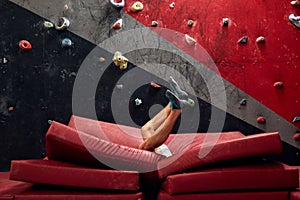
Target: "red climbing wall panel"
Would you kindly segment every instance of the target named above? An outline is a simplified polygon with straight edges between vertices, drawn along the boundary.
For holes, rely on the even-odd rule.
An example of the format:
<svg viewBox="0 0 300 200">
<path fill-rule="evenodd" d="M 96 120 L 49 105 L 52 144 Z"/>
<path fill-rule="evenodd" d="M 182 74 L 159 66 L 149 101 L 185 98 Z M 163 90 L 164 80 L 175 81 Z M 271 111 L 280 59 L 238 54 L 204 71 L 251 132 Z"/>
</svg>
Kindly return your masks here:
<svg viewBox="0 0 300 200">
<path fill-rule="evenodd" d="M 296 15 L 300 15 L 300 8 L 296 8 L 291 5 L 289 1 L 268 1 L 256 0 L 244 1 L 234 0 L 230 1 L 220 0 L 192 0 L 187 3 L 186 1 L 176 1 L 174 9 L 170 8 L 171 1 L 166 1 L 154 0 L 150 1 L 140 0 L 144 4 L 144 8 L 141 12 L 133 13 L 129 9 L 134 1 L 128 0 L 124 11 L 128 13 L 146 26 L 151 26 L 151 22 L 154 20 L 159 22 L 158 27 L 163 28 L 167 28 L 181 33 L 189 35 L 196 39 L 198 43 L 206 49 L 216 64 L 220 72 L 221 76 L 291 122 L 296 115 L 300 115 L 299 77 L 300 71 L 300 31 L 294 25 L 289 22 L 288 16 L 292 13 Z M 284 87 L 280 89 L 274 89 L 273 84 L 277 81 L 283 81 Z M 244 36 L 248 36 L 248 42 L 245 44 L 237 44 L 237 41 Z M 256 38 L 263 35 L 265 38 L 265 44 L 256 44 Z M 229 27 L 222 27 L 222 19 L 226 17 L 229 18 Z M 188 20 L 194 20 L 194 26 L 188 26 Z M 297 126 L 300 127 L 300 123 L 296 123 Z"/>
</svg>

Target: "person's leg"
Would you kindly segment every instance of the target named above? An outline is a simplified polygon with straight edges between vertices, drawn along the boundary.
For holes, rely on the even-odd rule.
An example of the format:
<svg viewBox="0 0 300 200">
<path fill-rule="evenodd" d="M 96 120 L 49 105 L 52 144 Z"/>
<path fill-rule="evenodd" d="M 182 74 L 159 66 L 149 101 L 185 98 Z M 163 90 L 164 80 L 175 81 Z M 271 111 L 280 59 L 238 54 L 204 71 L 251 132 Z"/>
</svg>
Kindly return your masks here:
<svg viewBox="0 0 300 200">
<path fill-rule="evenodd" d="M 164 122 L 153 132 L 152 136 L 148 138 L 142 143 L 139 146 L 140 149 L 148 150 L 152 151 L 153 150 L 159 146 L 163 144 L 168 137 L 173 128 L 173 127 L 181 113 L 181 109 L 172 109 L 170 112 L 170 113 Z"/>
<path fill-rule="evenodd" d="M 170 103 L 169 102 L 167 106 L 166 106 L 157 114 L 143 126 L 142 125 L 141 132 L 142 136 L 144 140 L 145 140 L 149 138 L 155 134 L 155 130 L 165 121 L 170 113 L 171 109 L 170 107 Z"/>
</svg>

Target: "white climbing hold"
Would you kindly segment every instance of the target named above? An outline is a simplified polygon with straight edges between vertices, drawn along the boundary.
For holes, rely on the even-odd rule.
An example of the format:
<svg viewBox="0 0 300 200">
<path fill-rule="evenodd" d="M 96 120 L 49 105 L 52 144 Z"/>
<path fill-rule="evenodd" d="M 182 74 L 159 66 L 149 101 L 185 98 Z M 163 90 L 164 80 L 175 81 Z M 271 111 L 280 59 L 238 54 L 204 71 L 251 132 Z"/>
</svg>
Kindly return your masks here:
<svg viewBox="0 0 300 200">
<path fill-rule="evenodd" d="M 126 69 L 127 67 L 128 61 L 129 60 L 120 53 L 122 52 L 116 51 L 114 55 L 113 60 L 114 64 L 122 70 Z"/>
<path fill-rule="evenodd" d="M 119 9 L 123 8 L 125 5 L 125 0 L 122 0 L 121 2 L 118 0 L 110 0 L 110 3 L 114 8 Z"/>
<path fill-rule="evenodd" d="M 158 22 L 156 21 L 152 21 L 151 25 L 153 26 L 151 27 L 154 27 L 158 26 Z"/>
<path fill-rule="evenodd" d="M 294 14 L 290 14 L 289 17 L 290 22 L 296 26 L 298 28 L 300 28 L 300 16 L 295 16 Z"/>
<path fill-rule="evenodd" d="M 191 45 L 191 46 L 196 44 L 197 43 L 196 40 L 187 34 L 185 34 L 185 39 L 188 44 Z"/>
<path fill-rule="evenodd" d="M 170 4 L 170 8 L 173 9 L 175 6 L 175 2 L 173 2 Z"/>
<path fill-rule="evenodd" d="M 265 38 L 263 36 L 259 36 L 256 40 L 257 43 L 265 43 Z"/>
<path fill-rule="evenodd" d="M 116 88 L 120 90 L 124 89 L 123 88 L 123 85 L 122 84 L 118 84 L 117 86 L 116 84 Z"/>
<path fill-rule="evenodd" d="M 123 20 L 122 19 L 118 19 L 112 26 L 113 29 L 118 29 L 122 28 L 123 22 Z"/>
<path fill-rule="evenodd" d="M 65 17 L 60 17 L 58 22 L 55 26 L 56 29 L 59 30 L 63 30 L 67 29 L 70 25 L 70 21 Z"/>
<path fill-rule="evenodd" d="M 222 21 L 222 25 L 224 26 L 228 26 L 229 24 L 229 19 L 227 18 L 223 18 Z"/>
<path fill-rule="evenodd" d="M 291 4 L 291 5 L 295 6 L 299 6 L 300 4 L 299 0 L 294 0 L 290 2 Z"/>
<path fill-rule="evenodd" d="M 142 104 L 142 100 L 138 98 L 136 98 L 135 101 L 135 105 L 138 106 Z"/>
<path fill-rule="evenodd" d="M 9 61 L 4 57 L 3 57 L 2 62 L 4 64 L 5 64 Z"/>
</svg>

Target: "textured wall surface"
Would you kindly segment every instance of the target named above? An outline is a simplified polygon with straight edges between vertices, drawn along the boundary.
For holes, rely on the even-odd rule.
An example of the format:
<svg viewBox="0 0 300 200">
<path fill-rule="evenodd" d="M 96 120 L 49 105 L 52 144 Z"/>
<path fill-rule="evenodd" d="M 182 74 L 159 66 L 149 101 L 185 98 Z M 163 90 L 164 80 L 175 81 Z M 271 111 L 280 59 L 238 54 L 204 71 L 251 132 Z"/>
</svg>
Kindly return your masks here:
<svg viewBox="0 0 300 200">
<path fill-rule="evenodd" d="M 126 1 L 126 7 L 119 11 L 114 8 L 105 0 L 77 1 L 4 0 L 0 2 L 0 36 L 1 40 L 0 87 L 0 170 L 8 170 L 11 159 L 40 158 L 45 156 L 44 136 L 48 127 L 48 120 L 56 120 L 66 124 L 72 114 L 138 127 L 142 125 L 168 102 L 163 93 L 168 86 L 167 81 L 170 75 L 174 76 L 181 86 L 188 91 L 197 104 L 194 109 L 186 108 L 173 131 L 186 132 L 229 131 L 238 130 L 246 134 L 251 134 L 269 131 L 279 131 L 284 145 L 284 151 L 277 159 L 292 164 L 300 164 L 298 156 L 299 143 L 292 138 L 299 127 L 299 122 L 293 123 L 293 118 L 300 114 L 298 81 L 300 57 L 299 45 L 300 31 L 288 21 L 288 14 L 299 12 L 299 8 L 294 8 L 286 1 L 277 3 L 253 0 L 242 3 L 238 1 L 209 0 L 193 1 L 176 1 L 174 9 L 169 7 L 171 1 L 143 1 L 145 9 L 136 13 L 129 11 L 133 1 Z M 57 23 L 58 17 L 67 17 L 71 22 L 69 29 L 64 31 L 44 28 L 43 24 L 45 20 Z M 127 70 L 121 71 L 112 63 L 113 53 L 117 50 L 123 52 L 130 62 Z M 30 51 L 23 51 L 18 46 L 18 42 L 23 39 L 30 41 L 33 47 Z M 74 41 L 71 48 L 63 48 L 60 42 L 67 37 Z M 188 45 L 185 40 L 185 33 L 197 40 L 198 44 L 194 46 Z M 111 29 L 112 25 L 121 17 L 123 21 L 122 29 Z M 148 84 L 152 80 L 163 86 L 161 90 L 152 89 Z M 236 44 L 242 36 L 248 36 L 248 42 L 244 44 Z M 224 17 L 229 17 L 229 27 L 223 27 L 221 22 Z M 143 99 L 143 104 L 138 107 L 133 104 L 136 97 Z M 266 40 L 264 44 L 258 44 L 254 41 L 260 36 L 264 36 Z M 277 81 L 282 81 L 285 87 L 277 89 L 272 86 Z M 264 116 L 267 123 L 261 124 L 256 122 L 258 116 Z M 150 28 L 153 20 L 158 22 L 157 28 Z M 247 105 L 239 105 L 242 99 L 247 99 Z M 188 26 L 188 20 L 194 20 L 194 26 Z M 116 88 L 118 84 L 124 85 L 122 90 Z M 99 57 L 105 58 L 104 62 L 99 62 Z"/>
</svg>

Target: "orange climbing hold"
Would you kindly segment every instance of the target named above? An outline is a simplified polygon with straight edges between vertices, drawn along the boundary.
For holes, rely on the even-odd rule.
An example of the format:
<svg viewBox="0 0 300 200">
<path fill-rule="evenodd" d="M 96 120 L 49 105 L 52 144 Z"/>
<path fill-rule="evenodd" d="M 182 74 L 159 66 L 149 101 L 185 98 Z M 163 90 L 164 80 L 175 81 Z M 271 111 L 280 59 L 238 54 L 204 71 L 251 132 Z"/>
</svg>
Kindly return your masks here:
<svg viewBox="0 0 300 200">
<path fill-rule="evenodd" d="M 29 41 L 25 40 L 21 40 L 19 43 L 19 47 L 23 50 L 28 50 L 32 49 L 32 46 Z"/>
</svg>

